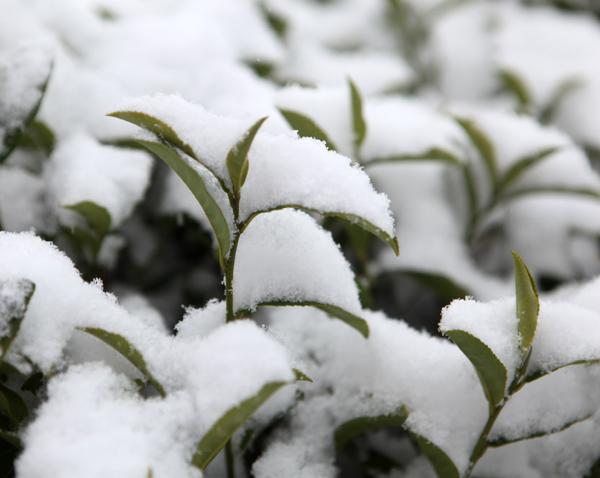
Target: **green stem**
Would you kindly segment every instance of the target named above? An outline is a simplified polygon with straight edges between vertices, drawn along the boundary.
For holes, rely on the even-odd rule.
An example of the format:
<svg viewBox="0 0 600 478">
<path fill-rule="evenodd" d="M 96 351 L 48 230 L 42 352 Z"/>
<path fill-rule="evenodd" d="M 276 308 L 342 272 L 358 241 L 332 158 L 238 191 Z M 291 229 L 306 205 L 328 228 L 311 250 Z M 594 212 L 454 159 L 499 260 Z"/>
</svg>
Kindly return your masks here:
<svg viewBox="0 0 600 478">
<path fill-rule="evenodd" d="M 231 439 L 227 441 L 225 448 L 225 453 L 227 473 L 227 478 L 235 478 L 235 470 L 234 457 L 232 448 Z"/>
<path fill-rule="evenodd" d="M 234 304 L 233 285 L 235 260 L 240 237 L 245 225 L 239 223 L 239 199 L 236 195 L 233 199 L 234 220 L 238 230 L 235 232 L 228 258 L 224 261 L 225 288 L 226 306 L 226 321 L 229 322 L 234 320 L 237 318 L 234 314 Z"/>
<path fill-rule="evenodd" d="M 473 452 L 470 458 L 470 464 L 462 478 L 469 478 L 476 464 L 485 453 L 489 447 L 488 438 L 493 426 L 506 402 L 505 402 L 490 410 L 490 414 L 487 423 L 482 431 L 478 441 L 473 450 Z"/>
</svg>

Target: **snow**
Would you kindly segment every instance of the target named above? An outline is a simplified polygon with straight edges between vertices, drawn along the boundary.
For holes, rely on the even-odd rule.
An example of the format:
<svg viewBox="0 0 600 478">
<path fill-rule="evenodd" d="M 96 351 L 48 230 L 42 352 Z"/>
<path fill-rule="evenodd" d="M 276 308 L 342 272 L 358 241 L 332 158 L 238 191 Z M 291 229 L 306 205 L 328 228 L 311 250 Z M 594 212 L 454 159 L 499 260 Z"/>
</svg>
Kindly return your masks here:
<svg viewBox="0 0 600 478">
<path fill-rule="evenodd" d="M 259 304 L 269 302 L 313 302 L 340 307 L 352 313 L 360 315 L 361 307 L 358 298 L 358 291 L 350 266 L 331 237 L 330 233 L 326 232 L 307 214 L 289 209 L 258 215 L 243 233 L 239 242 L 234 270 L 234 310 L 255 310 Z"/>
</svg>

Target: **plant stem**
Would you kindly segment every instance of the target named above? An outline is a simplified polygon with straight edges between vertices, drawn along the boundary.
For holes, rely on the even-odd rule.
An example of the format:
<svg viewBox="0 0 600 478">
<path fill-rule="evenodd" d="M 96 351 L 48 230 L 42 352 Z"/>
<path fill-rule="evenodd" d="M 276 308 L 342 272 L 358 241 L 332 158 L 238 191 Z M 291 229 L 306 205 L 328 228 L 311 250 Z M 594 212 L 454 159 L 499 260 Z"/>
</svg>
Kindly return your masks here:
<svg viewBox="0 0 600 478">
<path fill-rule="evenodd" d="M 235 478 L 235 470 L 234 457 L 232 448 L 231 439 L 227 441 L 225 448 L 225 453 L 227 473 L 227 478 Z"/>
<path fill-rule="evenodd" d="M 476 464 L 488 449 L 489 445 L 487 440 L 495 422 L 497 419 L 506 402 L 505 402 L 490 410 L 490 414 L 485 426 L 482 431 L 478 441 L 473 450 L 473 452 L 470 458 L 470 464 L 462 478 L 469 478 Z"/>
<path fill-rule="evenodd" d="M 243 229 L 243 225 L 239 223 L 239 199 L 236 195 L 233 199 L 234 220 L 238 230 L 234 234 L 233 241 L 229 252 L 229 256 L 224 263 L 225 286 L 226 308 L 226 321 L 229 322 L 235 320 L 234 309 L 233 281 L 235 260 L 240 236 Z"/>
</svg>

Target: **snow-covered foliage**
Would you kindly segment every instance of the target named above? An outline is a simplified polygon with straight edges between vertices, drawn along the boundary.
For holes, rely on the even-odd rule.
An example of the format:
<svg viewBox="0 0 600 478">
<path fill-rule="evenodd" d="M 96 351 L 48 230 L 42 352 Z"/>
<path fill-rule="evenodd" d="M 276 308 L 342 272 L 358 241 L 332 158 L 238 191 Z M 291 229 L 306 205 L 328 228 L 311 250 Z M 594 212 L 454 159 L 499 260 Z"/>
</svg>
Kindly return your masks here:
<svg viewBox="0 0 600 478">
<path fill-rule="evenodd" d="M 121 477 L 126 478 L 334 478 L 598 477 L 600 470 L 600 12 L 595 3 L 575 0 L 79 0 L 1 0 L 0 9 L 0 475 L 21 478 Z"/>
</svg>

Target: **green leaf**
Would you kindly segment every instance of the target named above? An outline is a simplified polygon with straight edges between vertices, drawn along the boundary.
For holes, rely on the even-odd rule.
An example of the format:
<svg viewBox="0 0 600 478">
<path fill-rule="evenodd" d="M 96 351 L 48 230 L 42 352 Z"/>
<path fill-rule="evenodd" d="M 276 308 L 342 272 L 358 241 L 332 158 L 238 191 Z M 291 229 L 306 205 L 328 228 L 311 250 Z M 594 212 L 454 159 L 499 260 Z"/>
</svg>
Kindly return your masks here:
<svg viewBox="0 0 600 478">
<path fill-rule="evenodd" d="M 2 430 L 0 430 L 0 439 L 2 439 L 13 447 L 18 450 L 23 450 L 23 445 L 19 437 L 14 433 L 8 431 Z"/>
<path fill-rule="evenodd" d="M 254 396 L 245 400 L 225 413 L 202 438 L 192 459 L 192 464 L 203 471 L 223 448 L 239 427 L 250 418 L 261 405 L 276 391 L 287 382 L 273 382 L 267 384 Z"/>
<path fill-rule="evenodd" d="M 549 430 L 539 430 L 531 431 L 527 434 L 516 438 L 512 437 L 508 438 L 501 436 L 492 440 L 488 440 L 488 446 L 493 447 L 499 447 L 525 440 L 547 436 L 563 431 L 578 423 L 583 422 L 591 418 L 593 414 L 584 417 L 571 420 L 559 427 Z"/>
<path fill-rule="evenodd" d="M 391 414 L 372 417 L 360 417 L 353 419 L 338 426 L 335 432 L 334 437 L 338 452 L 342 450 L 351 439 L 367 431 L 389 427 L 399 427 L 403 426 L 408 416 L 408 412 L 405 407 L 400 407 L 395 413 Z"/>
<path fill-rule="evenodd" d="M 9 348 L 19 332 L 21 324 L 25 316 L 30 301 L 35 289 L 35 284 L 27 279 L 20 279 L 16 280 L 0 281 L 0 299 L 3 303 L 2 310 L 7 312 L 7 317 L 2 317 L 2 321 L 8 325 L 6 332 L 0 339 L 0 346 L 1 350 L 0 363 L 3 363 Z"/>
<path fill-rule="evenodd" d="M 416 280 L 436 293 L 437 295 L 448 303 L 455 299 L 459 299 L 471 295 L 469 291 L 446 276 L 423 271 L 404 269 L 393 271 L 398 274 L 408 276 Z"/>
<path fill-rule="evenodd" d="M 324 141 L 330 150 L 337 151 L 336 147 L 333 144 L 328 138 L 325 132 L 311 119 L 300 113 L 284 109 L 278 109 L 293 129 L 297 131 L 300 137 L 307 137 L 314 138 L 321 141 Z"/>
<path fill-rule="evenodd" d="M 133 364 L 150 382 L 154 386 L 161 396 L 167 396 L 161 384 L 156 380 L 154 378 L 147 368 L 147 366 L 142 354 L 126 339 L 120 335 L 109 332 L 99 328 L 84 327 L 78 329 L 94 336 L 113 348 Z"/>
<path fill-rule="evenodd" d="M 244 227 L 246 227 L 257 215 L 287 208 L 293 208 L 305 211 L 307 212 L 319 214 L 325 217 L 329 216 L 342 218 L 350 223 L 350 224 L 358 226 L 379 238 L 391 247 L 398 256 L 399 254 L 399 244 L 396 236 L 392 236 L 363 218 L 357 215 L 334 212 L 321 211 L 295 204 L 288 204 L 279 206 L 266 210 L 254 212 L 246 221 Z"/>
<path fill-rule="evenodd" d="M 500 404 L 503 400 L 506 392 L 507 374 L 507 369 L 487 345 L 474 336 L 462 330 L 451 330 L 444 332 L 459 348 L 474 366 L 480 380 L 490 407 L 493 408 Z"/>
<path fill-rule="evenodd" d="M 600 199 L 600 192 L 592 189 L 584 188 L 573 188 L 558 186 L 548 186 L 544 187 L 535 187 L 519 189 L 513 192 L 511 192 L 500 197 L 499 202 L 506 202 L 525 196 L 537 194 L 571 194 L 571 195 L 587 197 L 595 199 Z"/>
<path fill-rule="evenodd" d="M 54 149 L 55 143 L 55 137 L 54 133 L 44 122 L 40 121 L 34 120 L 27 129 L 20 142 L 21 147 L 33 149 L 41 149 L 49 157 Z"/>
<path fill-rule="evenodd" d="M 38 111 L 46 91 L 52 68 L 52 62 L 49 62 L 48 73 L 41 79 L 37 80 L 28 86 L 28 96 L 37 97 L 33 103 L 27 105 L 26 109 L 25 107 L 18 118 L 1 116 L 6 112 L 0 111 L 0 130 L 5 128 L 5 133 L 0 144 L 0 164 L 8 157 L 17 146 L 28 127 L 32 122 Z M 16 63 L 16 66 L 9 71 L 0 71 L 0 78 L 3 74 L 21 76 L 26 81 L 31 81 L 27 72 L 22 70 L 22 65 Z M 7 93 L 0 90 L 0 96 Z M 0 83 L 0 88 L 2 87 L 2 83 Z"/>
<path fill-rule="evenodd" d="M 216 236 L 221 260 L 225 258 L 230 248 L 230 234 L 229 227 L 224 215 L 216 201 L 207 190 L 203 179 L 199 173 L 191 166 L 175 151 L 165 144 L 148 141 L 137 140 L 151 152 L 161 158 L 169 167 L 175 171 L 192 192 L 203 209 L 211 225 Z"/>
<path fill-rule="evenodd" d="M 144 113 L 132 111 L 119 111 L 106 115 L 118 118 L 136 125 L 150 131 L 156 135 L 162 140 L 167 142 L 175 146 L 197 161 L 200 161 L 193 150 L 190 145 L 182 141 L 175 131 L 167 124 L 156 118 Z M 141 142 L 145 143 L 146 141 Z"/>
<path fill-rule="evenodd" d="M 507 70 L 500 70 L 500 76 L 503 81 L 506 88 L 510 91 L 515 94 L 522 108 L 528 108 L 532 102 L 530 93 L 527 87 L 521 78 L 514 73 Z"/>
<path fill-rule="evenodd" d="M 498 182 L 498 175 L 496 155 L 494 147 L 489 139 L 477 126 L 473 121 L 463 118 L 458 118 L 454 118 L 461 127 L 462 127 L 476 147 L 480 154 L 487 168 L 494 190 L 496 189 Z"/>
<path fill-rule="evenodd" d="M 552 98 L 547 106 L 539 113 L 539 119 L 541 123 L 546 124 L 554 120 L 556 114 L 566 97 L 584 85 L 584 82 L 578 78 L 571 78 L 562 82 L 553 93 Z"/>
<path fill-rule="evenodd" d="M 550 147 L 528 156 L 520 159 L 512 165 L 504 175 L 500 182 L 498 189 L 499 191 L 507 188 L 520 177 L 529 169 L 548 157 L 561 149 L 561 147 Z"/>
<path fill-rule="evenodd" d="M 367 322 L 363 319 L 339 307 L 331 305 L 323 304 L 317 302 L 305 301 L 300 302 L 280 301 L 275 300 L 267 302 L 261 303 L 256 307 L 269 306 L 274 306 L 278 307 L 285 306 L 298 306 L 302 307 L 309 306 L 315 307 L 345 322 L 359 332 L 367 339 L 369 335 L 369 328 Z M 235 311 L 236 314 L 247 311 Z"/>
<path fill-rule="evenodd" d="M 100 249 L 102 242 L 100 238 L 95 234 L 85 229 L 78 227 L 61 227 L 61 229 L 77 246 L 83 250 L 89 249 L 89 251 L 95 259 Z"/>
<path fill-rule="evenodd" d="M 566 367 L 576 365 L 590 365 L 600 363 L 600 359 L 592 359 L 588 360 L 578 360 L 571 362 L 559 365 L 547 370 L 542 371 L 538 371 L 528 372 L 522 381 L 522 384 L 530 383 L 543 377 L 551 373 Z"/>
<path fill-rule="evenodd" d="M 521 338 L 521 342 L 519 346 L 524 358 L 529 350 L 533 341 L 537 326 L 537 321 L 539 313 L 539 298 L 535 282 L 529 270 L 517 253 L 512 251 L 515 273 L 516 304 L 518 323 L 518 331 Z"/>
<path fill-rule="evenodd" d="M 24 420 L 28 417 L 28 410 L 24 401 L 20 395 L 2 384 L 0 384 L 0 409 L 11 421 L 15 426 L 19 425 Z"/>
<path fill-rule="evenodd" d="M 428 160 L 448 162 L 452 164 L 460 165 L 464 164 L 456 155 L 446 150 L 439 148 L 432 148 L 424 152 L 412 154 L 393 156 L 382 158 L 377 158 L 364 163 L 365 167 L 376 164 L 394 162 Z"/>
<path fill-rule="evenodd" d="M 233 184 L 233 188 L 236 194 L 238 194 L 246 179 L 249 168 L 248 153 L 255 136 L 261 126 L 268 117 L 263 117 L 253 124 L 244 135 L 230 150 L 227 157 L 227 167 Z"/>
<path fill-rule="evenodd" d="M 45 378 L 41 372 L 36 372 L 31 375 L 27 379 L 21 386 L 21 391 L 28 391 L 34 394 L 36 394 L 45 383 Z"/>
<path fill-rule="evenodd" d="M 421 449 L 430 462 L 439 478 L 460 478 L 460 474 L 456 466 L 446 453 L 430 441 L 423 437 L 418 435 L 414 435 Z"/>
<path fill-rule="evenodd" d="M 299 370 L 295 368 L 292 369 L 296 377 L 296 381 L 307 381 L 312 383 L 313 381 L 310 377 Z"/>
<path fill-rule="evenodd" d="M 333 213 L 314 211 L 304 208 L 300 208 L 305 210 L 318 213 L 324 216 L 332 216 L 339 217 L 347 221 L 351 224 L 362 228 L 380 239 L 392 248 L 397 255 L 399 255 L 399 244 L 396 236 L 393 237 L 381 229 L 359 216 L 351 214 L 337 213 L 331 212 Z"/>
<path fill-rule="evenodd" d="M 77 212 L 85 218 L 90 225 L 97 233 L 101 238 L 107 234 L 110 229 L 111 223 L 112 222 L 110 214 L 107 209 L 91 201 L 85 201 L 70 205 L 63 205 L 62 208 L 69 209 Z"/>
<path fill-rule="evenodd" d="M 348 77 L 348 82 L 350 87 L 351 95 L 352 116 L 353 120 L 354 137 L 355 151 L 358 152 L 366 136 L 366 124 L 363 115 L 363 108 L 361 96 L 356 86 L 352 80 Z"/>
</svg>

